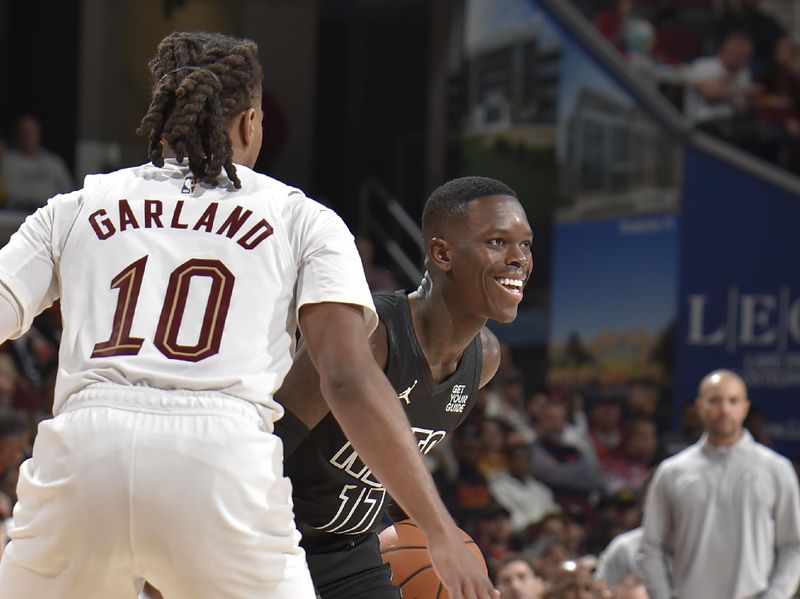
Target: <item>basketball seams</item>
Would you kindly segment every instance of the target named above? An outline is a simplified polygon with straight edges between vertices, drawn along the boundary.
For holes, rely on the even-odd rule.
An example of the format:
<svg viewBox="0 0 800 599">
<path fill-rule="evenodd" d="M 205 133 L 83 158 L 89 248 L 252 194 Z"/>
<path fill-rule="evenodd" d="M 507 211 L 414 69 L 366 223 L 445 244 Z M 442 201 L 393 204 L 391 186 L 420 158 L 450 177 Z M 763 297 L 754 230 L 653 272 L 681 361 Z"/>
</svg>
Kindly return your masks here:
<svg viewBox="0 0 800 599">
<path fill-rule="evenodd" d="M 430 560 L 426 538 L 421 529 L 411 521 L 406 520 L 393 523 L 397 534 L 381 541 L 384 543 L 381 553 L 382 559 L 392 570 L 392 584 L 399 588 L 402 596 L 414 599 L 447 599 L 449 595 L 446 588 L 437 575 Z M 461 530 L 462 542 L 470 548 L 470 553 L 483 562 L 485 568 L 485 561 L 476 543 L 465 531 Z"/>
<path fill-rule="evenodd" d="M 418 575 L 425 571 L 433 568 L 432 564 L 426 564 L 413 572 L 403 581 L 396 584 L 402 591 L 403 586 L 407 584 L 412 580 Z"/>
</svg>

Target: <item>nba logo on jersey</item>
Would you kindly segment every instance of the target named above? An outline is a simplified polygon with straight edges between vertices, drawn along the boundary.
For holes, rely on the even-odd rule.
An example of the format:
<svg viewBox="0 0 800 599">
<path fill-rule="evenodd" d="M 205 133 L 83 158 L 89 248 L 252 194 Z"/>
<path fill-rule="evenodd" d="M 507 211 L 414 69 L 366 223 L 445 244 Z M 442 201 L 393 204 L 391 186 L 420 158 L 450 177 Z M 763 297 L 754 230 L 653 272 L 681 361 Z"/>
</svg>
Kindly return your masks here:
<svg viewBox="0 0 800 599">
<path fill-rule="evenodd" d="M 196 178 L 193 176 L 189 176 L 185 178 L 181 191 L 182 194 L 191 194 L 195 191 L 196 183 Z"/>
</svg>

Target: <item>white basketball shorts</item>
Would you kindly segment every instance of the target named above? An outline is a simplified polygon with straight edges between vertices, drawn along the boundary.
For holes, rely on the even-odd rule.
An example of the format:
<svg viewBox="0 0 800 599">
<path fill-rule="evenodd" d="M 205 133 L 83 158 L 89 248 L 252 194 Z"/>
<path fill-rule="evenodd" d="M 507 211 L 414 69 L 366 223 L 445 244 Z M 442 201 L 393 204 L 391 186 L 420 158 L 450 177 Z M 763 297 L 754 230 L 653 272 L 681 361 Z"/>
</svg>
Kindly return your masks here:
<svg viewBox="0 0 800 599">
<path fill-rule="evenodd" d="M 169 599 L 302 599 L 316 597 L 292 516 L 290 481 L 282 476 L 282 447 L 279 439 L 267 431 L 254 405 L 223 394 L 157 390 L 113 385 L 93 385 L 69 399 L 60 415 L 40 424 L 31 459 L 21 466 L 11 540 L 0 562 L 0 599 L 135 599 L 147 579 Z"/>
</svg>

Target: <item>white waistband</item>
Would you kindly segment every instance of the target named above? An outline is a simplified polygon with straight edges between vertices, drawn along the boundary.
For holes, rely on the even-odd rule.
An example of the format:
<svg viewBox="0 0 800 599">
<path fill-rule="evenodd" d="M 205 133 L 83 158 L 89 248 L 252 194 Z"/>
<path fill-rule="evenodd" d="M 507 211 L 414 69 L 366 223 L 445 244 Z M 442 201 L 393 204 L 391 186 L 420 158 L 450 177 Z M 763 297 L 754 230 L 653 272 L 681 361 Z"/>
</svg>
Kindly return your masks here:
<svg viewBox="0 0 800 599">
<path fill-rule="evenodd" d="M 136 411 L 161 412 L 166 413 L 190 411 L 195 412 L 220 413 L 228 415 L 237 415 L 261 421 L 262 417 L 254 404 L 248 401 L 228 394 L 212 391 L 174 390 L 158 389 L 145 386 L 126 386 L 109 383 L 98 383 L 89 386 L 69 397 L 59 412 L 67 412 L 89 406 L 105 406 Z"/>
</svg>

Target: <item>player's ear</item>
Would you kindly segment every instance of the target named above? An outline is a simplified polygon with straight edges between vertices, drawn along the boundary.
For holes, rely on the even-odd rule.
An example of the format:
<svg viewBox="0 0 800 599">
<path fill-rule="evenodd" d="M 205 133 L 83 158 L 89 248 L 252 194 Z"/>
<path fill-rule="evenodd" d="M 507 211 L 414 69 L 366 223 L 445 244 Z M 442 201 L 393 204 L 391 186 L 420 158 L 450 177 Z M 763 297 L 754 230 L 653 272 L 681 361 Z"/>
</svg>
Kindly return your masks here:
<svg viewBox="0 0 800 599">
<path fill-rule="evenodd" d="M 257 114 L 255 108 L 251 107 L 240 114 L 238 127 L 240 136 L 245 147 L 249 146 L 252 142 L 255 131 L 255 126 L 259 125 L 256 121 Z"/>
<path fill-rule="evenodd" d="M 430 264 L 442 271 L 448 272 L 452 267 L 450 248 L 448 242 L 440 238 L 432 237 L 428 243 L 428 260 Z"/>
</svg>

